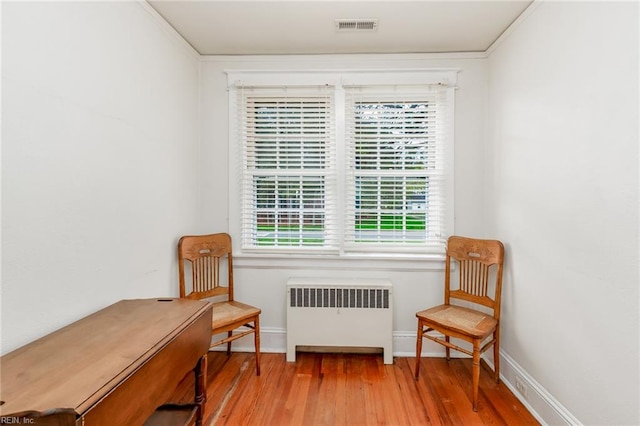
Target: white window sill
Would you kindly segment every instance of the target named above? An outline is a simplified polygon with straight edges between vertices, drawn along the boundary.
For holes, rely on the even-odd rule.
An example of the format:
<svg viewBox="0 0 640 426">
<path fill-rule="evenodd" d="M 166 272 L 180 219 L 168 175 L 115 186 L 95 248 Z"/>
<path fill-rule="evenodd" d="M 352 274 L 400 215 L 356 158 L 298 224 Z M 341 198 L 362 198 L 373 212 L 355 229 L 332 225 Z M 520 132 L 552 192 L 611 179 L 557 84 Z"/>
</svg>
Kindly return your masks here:
<svg viewBox="0 0 640 426">
<path fill-rule="evenodd" d="M 316 269 L 347 270 L 359 269 L 393 271 L 415 271 L 444 270 L 444 255 L 414 255 L 404 254 L 400 255 L 380 254 L 351 254 L 339 256 L 333 255 L 276 254 L 234 253 L 234 268 L 257 269 Z"/>
</svg>

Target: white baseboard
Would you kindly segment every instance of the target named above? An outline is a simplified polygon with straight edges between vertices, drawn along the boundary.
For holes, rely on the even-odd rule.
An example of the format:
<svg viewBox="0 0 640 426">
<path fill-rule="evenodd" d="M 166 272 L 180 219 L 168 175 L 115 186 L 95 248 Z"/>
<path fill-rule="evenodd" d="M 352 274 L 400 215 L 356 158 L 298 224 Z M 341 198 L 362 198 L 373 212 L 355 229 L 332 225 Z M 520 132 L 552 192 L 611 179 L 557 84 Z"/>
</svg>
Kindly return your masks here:
<svg viewBox="0 0 640 426">
<path fill-rule="evenodd" d="M 576 418 L 558 401 L 517 363 L 517 362 L 502 350 L 500 352 L 501 364 L 500 376 L 502 381 L 537 419 L 542 425 L 581 425 L 582 423 Z M 515 385 L 517 381 L 523 383 L 527 390 L 527 395 L 522 395 Z M 487 361 L 493 369 L 493 364 L 487 360 Z"/>
<path fill-rule="evenodd" d="M 582 425 L 579 421 L 545 389 L 537 382 L 512 358 L 501 349 L 500 353 L 501 363 L 501 380 L 542 425 Z M 286 328 L 261 327 L 261 352 L 268 353 L 286 353 Z M 415 357 L 416 332 L 408 332 L 396 331 L 393 335 L 393 357 Z M 444 347 L 426 339 L 423 343 L 422 357 L 445 357 Z M 233 350 L 240 352 L 254 352 L 252 335 L 240 339 L 234 343 Z M 516 379 L 526 387 L 528 395 L 522 395 L 516 386 Z M 493 368 L 492 359 L 486 358 L 487 363 Z M 467 356 L 458 352 L 453 351 L 454 356 Z M 223 345 L 215 350 L 226 350 Z"/>
<path fill-rule="evenodd" d="M 268 353 L 286 353 L 286 329 L 282 328 L 268 327 L 260 327 L 261 352 Z M 393 332 L 393 356 L 402 357 L 415 357 L 416 332 Z M 442 346 L 430 341 L 425 340 L 423 344 L 422 356 L 429 357 L 443 357 L 445 352 Z M 233 343 L 233 350 L 239 352 L 253 352 L 254 347 L 252 334 L 238 340 Z M 226 346 L 221 346 L 213 350 L 225 350 Z"/>
</svg>

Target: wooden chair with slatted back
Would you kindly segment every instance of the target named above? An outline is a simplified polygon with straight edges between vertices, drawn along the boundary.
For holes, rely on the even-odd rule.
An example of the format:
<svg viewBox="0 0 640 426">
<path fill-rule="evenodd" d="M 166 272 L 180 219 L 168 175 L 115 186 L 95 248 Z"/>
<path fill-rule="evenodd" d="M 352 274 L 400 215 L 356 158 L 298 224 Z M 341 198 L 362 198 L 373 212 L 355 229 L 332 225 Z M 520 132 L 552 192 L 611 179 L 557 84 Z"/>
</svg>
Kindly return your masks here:
<svg viewBox="0 0 640 426">
<path fill-rule="evenodd" d="M 180 298 L 200 299 L 209 298 L 213 303 L 212 335 L 226 333 L 226 337 L 212 343 L 211 348 L 227 343 L 227 354 L 231 354 L 231 344 L 235 339 L 254 333 L 256 369 L 256 374 L 260 376 L 260 340 L 259 317 L 262 309 L 239 302 L 234 299 L 234 289 L 232 243 L 230 235 L 223 233 L 217 233 L 208 235 L 184 236 L 179 240 L 178 251 L 180 286 Z M 190 280 L 187 276 L 186 268 L 190 269 Z M 244 325 L 245 329 L 237 330 Z M 192 285 L 188 288 L 188 282 Z"/>
<path fill-rule="evenodd" d="M 418 319 L 415 377 L 418 381 L 423 338 L 427 338 L 446 347 L 446 359 L 450 360 L 450 348 L 472 356 L 473 411 L 478 411 L 478 392 L 480 369 L 480 355 L 493 345 L 494 357 L 494 379 L 499 383 L 499 371 L 500 311 L 504 254 L 503 244 L 496 240 L 484 240 L 453 236 L 448 239 L 446 256 L 444 304 L 415 313 Z M 451 343 L 450 337 L 462 339 L 472 344 L 472 351 Z M 454 263 L 457 270 L 457 279 L 452 279 L 452 268 Z M 452 301 L 462 301 L 453 305 Z"/>
</svg>

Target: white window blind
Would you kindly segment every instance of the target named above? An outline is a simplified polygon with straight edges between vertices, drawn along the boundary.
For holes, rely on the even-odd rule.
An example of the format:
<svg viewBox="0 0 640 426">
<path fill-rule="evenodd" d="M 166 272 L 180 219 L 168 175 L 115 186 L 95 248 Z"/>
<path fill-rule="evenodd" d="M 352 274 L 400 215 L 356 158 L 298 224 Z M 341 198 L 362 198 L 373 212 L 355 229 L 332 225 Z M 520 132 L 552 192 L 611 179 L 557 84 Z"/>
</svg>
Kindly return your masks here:
<svg viewBox="0 0 640 426">
<path fill-rule="evenodd" d="M 438 258 L 443 255 L 447 237 L 453 232 L 453 119 L 456 70 L 296 72 L 260 71 L 228 71 L 230 118 L 230 161 L 229 226 L 242 254 L 272 255 L 282 253 L 330 255 L 326 258 L 360 259 L 370 253 L 396 258 L 405 254 Z"/>
<path fill-rule="evenodd" d="M 447 238 L 450 202 L 447 187 L 448 168 L 446 151 L 450 145 L 446 139 L 451 137 L 451 123 L 449 97 L 451 89 L 445 86 L 432 85 L 428 86 L 358 87 L 345 87 L 346 153 L 346 207 L 344 245 L 345 251 L 441 252 Z"/>
<path fill-rule="evenodd" d="M 336 209 L 335 89 L 331 87 L 264 88 L 255 87 L 238 89 L 238 120 L 242 146 L 241 219 L 242 247 L 246 249 L 299 249 L 317 250 L 336 249 L 338 245 Z"/>
</svg>

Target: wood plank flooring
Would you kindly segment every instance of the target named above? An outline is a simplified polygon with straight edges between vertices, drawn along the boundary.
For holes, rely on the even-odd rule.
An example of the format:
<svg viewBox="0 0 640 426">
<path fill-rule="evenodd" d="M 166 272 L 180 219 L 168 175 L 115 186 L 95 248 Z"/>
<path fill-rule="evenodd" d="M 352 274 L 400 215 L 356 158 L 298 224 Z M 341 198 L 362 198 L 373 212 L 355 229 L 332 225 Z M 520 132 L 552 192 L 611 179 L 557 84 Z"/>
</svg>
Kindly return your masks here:
<svg viewBox="0 0 640 426">
<path fill-rule="evenodd" d="M 208 370 L 208 397 L 205 416 L 207 426 L 226 425 L 392 425 L 535 425 L 539 424 L 504 384 L 496 384 L 487 370 L 481 370 L 479 411 L 473 413 L 471 405 L 471 359 L 422 358 L 420 380 L 416 382 L 413 376 L 415 358 L 395 357 L 393 365 L 384 365 L 382 355 L 298 353 L 296 363 L 286 363 L 285 354 L 264 353 L 261 357 L 261 377 L 256 377 L 253 353 L 232 353 L 229 358 L 224 352 L 210 352 Z M 176 391 L 174 402 L 188 401 L 192 394 L 192 379 L 187 378 Z"/>
</svg>

